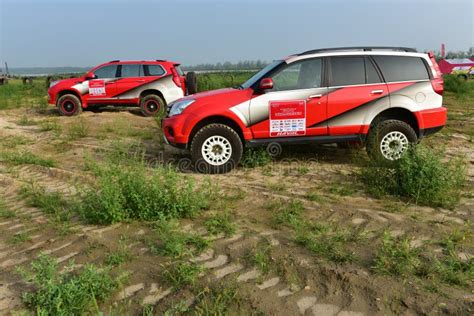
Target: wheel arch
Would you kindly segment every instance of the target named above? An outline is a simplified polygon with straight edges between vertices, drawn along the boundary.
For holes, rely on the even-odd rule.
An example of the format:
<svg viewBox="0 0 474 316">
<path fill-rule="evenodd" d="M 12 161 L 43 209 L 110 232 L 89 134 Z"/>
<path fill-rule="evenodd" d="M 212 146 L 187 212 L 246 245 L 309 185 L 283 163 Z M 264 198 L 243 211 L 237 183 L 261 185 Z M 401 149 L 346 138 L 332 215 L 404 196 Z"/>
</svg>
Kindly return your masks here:
<svg viewBox="0 0 474 316">
<path fill-rule="evenodd" d="M 413 112 L 406 108 L 400 107 L 392 107 L 382 111 L 375 116 L 370 123 L 369 130 L 371 129 L 378 123 L 385 120 L 392 119 L 398 120 L 406 123 L 412 127 L 419 138 L 421 134 L 420 128 L 420 124 L 417 117 Z"/>
<path fill-rule="evenodd" d="M 243 144 L 245 144 L 244 132 L 240 125 L 233 119 L 229 117 L 221 115 L 211 115 L 200 120 L 194 125 L 190 132 L 187 144 L 190 145 L 194 137 L 199 130 L 203 127 L 210 124 L 221 124 L 226 125 L 233 129 L 239 136 Z"/>
<path fill-rule="evenodd" d="M 140 101 L 143 97 L 144 97 L 148 95 L 156 95 L 160 97 L 164 102 L 165 106 L 167 105 L 167 102 L 162 92 L 158 90 L 154 89 L 149 89 L 142 91 L 139 96 Z"/>
<path fill-rule="evenodd" d="M 81 102 L 81 106 L 83 107 L 85 106 L 84 102 L 82 98 L 82 96 L 77 90 L 71 89 L 64 89 L 66 90 L 62 90 L 57 93 L 56 102 L 63 96 L 67 94 L 71 94 L 77 97 Z"/>
</svg>

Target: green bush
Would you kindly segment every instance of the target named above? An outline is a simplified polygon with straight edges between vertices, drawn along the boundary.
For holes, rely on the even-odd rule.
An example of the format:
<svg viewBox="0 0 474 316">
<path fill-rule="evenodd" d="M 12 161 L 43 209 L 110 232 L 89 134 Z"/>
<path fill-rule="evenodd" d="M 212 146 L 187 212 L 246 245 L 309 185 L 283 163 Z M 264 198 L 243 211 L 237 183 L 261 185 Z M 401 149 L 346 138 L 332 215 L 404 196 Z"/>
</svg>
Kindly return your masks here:
<svg viewBox="0 0 474 316">
<path fill-rule="evenodd" d="M 184 217 L 191 217 L 201 210 L 207 208 L 213 191 L 211 185 L 207 182 L 198 188 L 192 179 L 183 176 L 172 169 L 164 167 L 160 167 L 148 170 L 143 163 L 139 161 L 132 165 L 126 165 L 111 163 L 97 164 L 92 167 L 93 171 L 96 175 L 96 182 L 83 190 L 81 201 L 77 206 L 78 212 L 91 223 L 108 224 L 131 219 L 154 220 L 159 220 Z"/>
<path fill-rule="evenodd" d="M 461 159 L 456 158 L 445 160 L 443 152 L 421 147 L 413 147 L 400 159 L 396 161 L 388 163 L 377 161 L 370 162 L 368 166 L 362 169 L 361 178 L 366 185 L 368 192 L 377 196 L 382 196 L 386 194 L 391 194 L 412 199 L 418 204 L 433 206 L 438 206 L 452 208 L 459 202 L 461 192 L 466 176 L 466 168 L 464 163 Z"/>
<path fill-rule="evenodd" d="M 456 75 L 445 75 L 444 77 L 443 75 L 444 85 L 444 90 L 446 91 L 455 93 L 457 97 L 462 97 L 466 96 L 469 92 L 469 85 L 465 79 L 460 78 Z"/>
<path fill-rule="evenodd" d="M 108 269 L 100 269 L 92 265 L 86 265 L 82 271 L 78 274 L 68 273 L 59 273 L 57 262 L 52 258 L 41 254 L 40 257 L 31 263 L 31 272 L 27 272 L 23 270 L 19 270 L 26 282 L 31 282 L 35 289 L 34 292 L 23 293 L 23 299 L 26 304 L 37 312 L 38 315 L 77 315 L 92 314 L 92 310 L 96 309 L 94 314 L 98 314 L 97 301 L 102 301 L 108 298 L 118 286 L 118 282 L 111 277 Z"/>
<path fill-rule="evenodd" d="M 246 168 L 252 168 L 264 166 L 268 164 L 272 161 L 272 157 L 270 155 L 265 149 L 261 148 L 253 149 L 254 148 L 249 148 L 245 150 L 245 151 L 241 161 L 242 166 Z"/>
</svg>

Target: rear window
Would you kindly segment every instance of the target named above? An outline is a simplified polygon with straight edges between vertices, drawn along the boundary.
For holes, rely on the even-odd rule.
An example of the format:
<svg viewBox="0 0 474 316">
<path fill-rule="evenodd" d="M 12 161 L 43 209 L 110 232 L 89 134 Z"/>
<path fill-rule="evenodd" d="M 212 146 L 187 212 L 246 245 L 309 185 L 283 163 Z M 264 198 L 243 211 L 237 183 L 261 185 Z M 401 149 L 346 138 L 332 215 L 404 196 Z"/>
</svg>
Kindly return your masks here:
<svg viewBox="0 0 474 316">
<path fill-rule="evenodd" d="M 372 56 L 378 65 L 384 77 L 387 82 L 409 81 L 416 80 L 424 80 L 429 79 L 429 75 L 426 67 L 421 57 L 416 57 L 393 56 Z"/>
<path fill-rule="evenodd" d="M 175 65 L 175 68 L 180 76 L 184 76 L 185 74 L 180 65 Z"/>
<path fill-rule="evenodd" d="M 165 74 L 165 71 L 162 66 L 158 65 L 147 65 L 148 69 L 148 75 L 151 76 L 161 76 Z"/>
</svg>

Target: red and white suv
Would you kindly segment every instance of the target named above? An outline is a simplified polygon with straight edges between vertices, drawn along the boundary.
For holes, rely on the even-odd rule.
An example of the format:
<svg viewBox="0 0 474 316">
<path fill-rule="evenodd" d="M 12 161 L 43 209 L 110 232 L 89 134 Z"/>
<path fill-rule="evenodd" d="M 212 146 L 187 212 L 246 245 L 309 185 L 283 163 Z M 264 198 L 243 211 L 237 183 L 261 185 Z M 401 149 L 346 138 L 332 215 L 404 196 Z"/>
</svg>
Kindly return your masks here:
<svg viewBox="0 0 474 316">
<path fill-rule="evenodd" d="M 330 143 L 364 142 L 370 155 L 390 160 L 398 159 L 411 143 L 416 143 L 424 136 L 440 130 L 446 124 L 447 110 L 442 105 L 443 81 L 433 54 L 417 53 L 415 49 L 398 47 L 353 47 L 312 50 L 275 61 L 257 73 L 238 88 L 209 91 L 186 97 L 169 104 L 167 117 L 163 121 L 165 139 L 169 144 L 190 150 L 196 169 L 201 172 L 220 173 L 229 171 L 239 163 L 245 146 L 277 144 Z"/>
<path fill-rule="evenodd" d="M 79 114 L 83 108 L 112 105 L 133 106 L 140 106 L 142 113 L 146 116 L 152 116 L 163 111 L 166 105 L 186 95 L 195 93 L 197 88 L 195 74 L 191 71 L 185 76 L 178 63 L 160 60 L 150 61 L 117 61 L 102 64 L 89 71 L 85 76 L 52 82 L 48 91 L 49 103 L 56 105 L 61 115 L 70 116 Z"/>
</svg>

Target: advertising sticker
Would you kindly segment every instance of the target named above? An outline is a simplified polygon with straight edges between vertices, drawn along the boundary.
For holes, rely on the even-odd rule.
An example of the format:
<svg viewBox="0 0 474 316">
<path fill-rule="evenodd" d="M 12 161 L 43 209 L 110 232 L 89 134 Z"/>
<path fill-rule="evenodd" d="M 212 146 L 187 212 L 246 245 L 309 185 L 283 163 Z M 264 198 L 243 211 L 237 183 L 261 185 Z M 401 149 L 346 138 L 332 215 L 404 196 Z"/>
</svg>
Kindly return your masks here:
<svg viewBox="0 0 474 316">
<path fill-rule="evenodd" d="M 298 136 L 306 134 L 306 100 L 292 100 L 288 101 L 269 101 L 270 125 L 270 137 L 275 137 Z"/>
<path fill-rule="evenodd" d="M 92 96 L 105 96 L 106 94 L 105 84 L 104 80 L 93 80 L 89 81 L 89 95 Z"/>
</svg>

